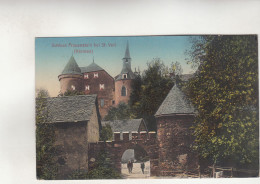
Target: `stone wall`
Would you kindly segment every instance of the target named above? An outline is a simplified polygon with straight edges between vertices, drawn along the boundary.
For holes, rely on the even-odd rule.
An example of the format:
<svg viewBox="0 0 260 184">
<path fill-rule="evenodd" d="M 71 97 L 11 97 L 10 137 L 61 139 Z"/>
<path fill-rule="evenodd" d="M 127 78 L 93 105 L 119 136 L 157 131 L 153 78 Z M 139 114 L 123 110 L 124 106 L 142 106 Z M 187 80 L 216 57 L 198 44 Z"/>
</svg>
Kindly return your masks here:
<svg viewBox="0 0 260 184">
<path fill-rule="evenodd" d="M 174 115 L 170 116 L 165 116 L 157 117 L 157 131 L 159 151 L 159 160 L 160 176 L 174 176 L 175 174 L 196 171 L 198 164 L 198 159 L 197 154 L 193 152 L 192 147 L 194 139 L 191 134 L 190 128 L 194 120 L 194 115 Z"/>
<path fill-rule="evenodd" d="M 87 130 L 90 129 L 97 128 L 96 124 L 90 124 L 88 127 L 86 122 L 68 123 L 55 123 L 55 132 L 56 140 L 55 145 L 58 150 L 56 158 L 59 167 L 59 175 L 57 179 L 65 179 L 69 174 L 78 169 L 87 170 L 91 170 L 101 150 L 106 150 L 113 166 L 118 172 L 121 172 L 121 159 L 124 152 L 129 149 L 134 149 L 140 146 L 147 153 L 150 163 L 151 176 L 173 176 L 177 174 L 192 172 L 197 172 L 198 164 L 198 155 L 192 150 L 192 146 L 194 139 L 191 134 L 190 128 L 194 120 L 194 116 L 190 115 L 176 115 L 174 116 L 165 116 L 157 117 L 157 134 L 154 132 L 147 133 L 146 131 L 136 132 L 123 132 L 123 140 L 120 139 L 120 133 L 115 132 L 113 141 L 102 142 L 100 141 L 96 142 L 98 139 L 95 132 Z M 92 122 L 96 120 L 97 116 L 93 116 Z"/>
<path fill-rule="evenodd" d="M 124 132 L 123 139 L 124 140 L 120 140 L 120 135 L 119 133 L 115 133 L 113 141 L 102 142 L 92 143 L 89 144 L 88 154 L 89 156 L 89 169 L 91 169 L 100 151 L 105 149 L 108 153 L 108 157 L 109 157 L 114 168 L 119 172 L 121 172 L 121 159 L 123 155 L 124 152 L 128 149 L 134 149 L 137 145 L 141 147 L 145 150 L 149 157 L 150 161 L 150 165 L 151 175 L 153 176 L 158 175 L 159 172 L 158 167 L 158 148 L 157 144 L 156 133 L 155 132 L 151 132 L 147 133 L 148 132 L 136 133 L 134 133 L 139 135 L 132 135 L 132 140 L 129 140 L 129 132 Z"/>
<path fill-rule="evenodd" d="M 58 165 L 58 174 L 57 179 L 66 179 L 70 173 L 71 174 L 74 171 L 78 169 L 87 170 L 88 168 L 88 151 L 87 128 L 87 122 L 73 122 L 71 123 L 56 123 L 54 124 L 55 132 L 55 141 L 54 146 L 56 147 L 57 151 L 55 155 L 55 159 Z"/>
<path fill-rule="evenodd" d="M 88 121 L 87 130 L 87 139 L 89 143 L 96 142 L 100 141 L 99 140 L 99 129 L 100 131 L 99 122 L 97 110 L 96 108 L 93 108 L 92 116 L 91 117 L 89 123 Z"/>
</svg>

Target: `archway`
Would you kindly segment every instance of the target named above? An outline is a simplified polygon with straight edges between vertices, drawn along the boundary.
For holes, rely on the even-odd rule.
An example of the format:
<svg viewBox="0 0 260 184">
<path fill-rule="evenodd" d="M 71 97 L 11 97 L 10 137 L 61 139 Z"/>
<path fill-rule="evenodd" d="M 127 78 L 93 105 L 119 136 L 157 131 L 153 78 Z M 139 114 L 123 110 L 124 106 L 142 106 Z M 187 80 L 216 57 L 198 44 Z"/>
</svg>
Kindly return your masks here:
<svg viewBox="0 0 260 184">
<path fill-rule="evenodd" d="M 150 176 L 150 159 L 146 151 L 139 145 L 135 145 L 129 149 L 126 149 L 122 155 L 121 160 L 121 173 L 124 178 L 146 178 Z M 144 166 L 143 173 L 142 171 L 141 164 L 145 165 Z M 128 162 L 132 162 L 132 168 L 131 170 L 131 164 Z M 130 165 L 130 168 L 127 167 L 129 167 Z"/>
</svg>

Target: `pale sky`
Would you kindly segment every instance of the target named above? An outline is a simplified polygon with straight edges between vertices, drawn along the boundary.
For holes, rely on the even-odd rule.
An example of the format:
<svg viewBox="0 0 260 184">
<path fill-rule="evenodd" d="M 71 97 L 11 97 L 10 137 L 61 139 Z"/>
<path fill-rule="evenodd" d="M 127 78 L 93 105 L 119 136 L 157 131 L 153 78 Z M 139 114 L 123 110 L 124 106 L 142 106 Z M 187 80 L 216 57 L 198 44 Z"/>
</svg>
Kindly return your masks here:
<svg viewBox="0 0 260 184">
<path fill-rule="evenodd" d="M 133 36 L 131 37 L 58 37 L 36 38 L 35 42 L 36 82 L 36 88 L 43 88 L 48 90 L 51 96 L 57 96 L 60 89 L 60 85 L 58 80 L 58 76 L 62 71 L 73 53 L 75 59 L 80 68 L 81 67 L 88 66 L 92 61 L 94 56 L 95 63 L 107 71 L 113 77 L 120 73 L 122 66 L 122 58 L 124 57 L 127 40 L 129 43 L 130 55 L 132 59 L 132 71 L 139 67 L 141 72 L 147 68 L 146 64 L 154 58 L 160 58 L 166 66 L 170 66 L 172 62 L 177 61 L 181 63 L 184 74 L 195 72 L 191 68 L 191 66 L 187 64 L 185 58 L 187 58 L 185 51 L 190 48 L 191 45 L 187 36 Z M 90 53 L 75 53 L 75 49 L 82 50 L 86 50 Z M 72 47 L 73 44 L 85 44 L 85 47 Z"/>
</svg>

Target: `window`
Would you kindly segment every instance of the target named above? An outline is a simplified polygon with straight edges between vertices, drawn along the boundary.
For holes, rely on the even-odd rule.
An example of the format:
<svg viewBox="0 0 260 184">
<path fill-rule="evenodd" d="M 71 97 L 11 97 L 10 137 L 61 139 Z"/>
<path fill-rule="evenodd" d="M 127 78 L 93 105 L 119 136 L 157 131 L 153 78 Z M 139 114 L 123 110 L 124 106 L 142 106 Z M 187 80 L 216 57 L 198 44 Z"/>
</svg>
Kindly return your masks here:
<svg viewBox="0 0 260 184">
<path fill-rule="evenodd" d="M 98 73 L 94 73 L 94 78 L 98 78 Z"/>
<path fill-rule="evenodd" d="M 126 90 L 125 86 L 122 86 L 121 92 L 121 96 L 126 96 Z"/>
<path fill-rule="evenodd" d="M 71 85 L 71 89 L 74 90 L 75 90 L 75 86 L 73 85 Z"/>
<path fill-rule="evenodd" d="M 88 74 L 85 74 L 84 77 L 86 79 L 90 78 L 89 77 Z"/>
<path fill-rule="evenodd" d="M 123 74 L 123 79 L 127 79 L 127 74 Z"/>
<path fill-rule="evenodd" d="M 86 85 L 85 88 L 85 90 L 90 90 L 90 86 L 88 85 Z"/>
<path fill-rule="evenodd" d="M 104 99 L 100 99 L 100 106 L 103 107 L 104 105 Z"/>
<path fill-rule="evenodd" d="M 104 84 L 100 84 L 100 90 L 104 89 Z"/>
<path fill-rule="evenodd" d="M 116 104 L 115 103 L 114 99 L 113 101 L 112 99 L 112 105 Z"/>
</svg>

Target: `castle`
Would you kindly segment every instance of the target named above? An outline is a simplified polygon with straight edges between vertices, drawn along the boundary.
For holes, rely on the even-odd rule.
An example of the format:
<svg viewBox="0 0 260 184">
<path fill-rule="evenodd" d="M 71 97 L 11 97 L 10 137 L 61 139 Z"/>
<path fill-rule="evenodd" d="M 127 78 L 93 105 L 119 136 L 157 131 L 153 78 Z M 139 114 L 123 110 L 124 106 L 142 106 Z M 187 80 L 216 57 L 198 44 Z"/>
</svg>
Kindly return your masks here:
<svg viewBox="0 0 260 184">
<path fill-rule="evenodd" d="M 74 57 L 72 56 L 62 72 L 58 77 L 61 85 L 61 93 L 71 90 L 83 92 L 85 95 L 63 97 L 47 99 L 48 115 L 51 118 L 46 122 L 54 126 L 56 140 L 54 145 L 59 151 L 55 157 L 58 164 L 58 179 L 63 179 L 77 169 L 87 170 L 91 170 L 95 164 L 98 154 L 105 147 L 109 153 L 108 157 L 112 162 L 115 169 L 121 173 L 121 158 L 126 149 L 136 149 L 138 145 L 145 150 L 150 161 L 150 166 L 151 176 L 174 176 L 180 173 L 197 172 L 198 164 L 198 157 L 197 153 L 193 151 L 191 146 L 195 140 L 189 127 L 193 126 L 195 114 L 195 109 L 177 85 L 173 86 L 169 93 L 160 106 L 154 116 L 156 120 L 157 132 L 148 132 L 142 119 L 138 120 L 127 120 L 128 124 L 121 121 L 116 122 L 101 122 L 101 119 L 107 114 L 109 107 L 116 106 L 121 102 L 128 103 L 132 89 L 131 85 L 138 73 L 131 72 L 131 59 L 129 49 L 129 44 L 127 44 L 121 72 L 114 78 L 107 73 L 104 69 L 97 65 L 94 61 L 87 67 L 79 67 Z M 102 127 L 105 123 L 109 123 L 113 129 L 113 141 L 99 141 L 99 134 Z M 137 126 L 132 130 L 135 121 Z"/>
<path fill-rule="evenodd" d="M 54 145 L 56 150 L 54 154 L 54 160 L 57 165 L 57 179 L 67 179 L 69 175 L 78 169 L 88 171 L 93 169 L 99 154 L 105 147 L 108 154 L 108 159 L 111 160 L 112 167 L 120 173 L 121 171 L 121 160 L 125 151 L 129 149 L 140 150 L 141 147 L 150 161 L 150 172 L 151 176 L 175 176 L 179 174 L 197 173 L 199 161 L 197 153 L 192 150 L 192 146 L 194 141 L 190 127 L 193 127 L 196 110 L 186 97 L 184 93 L 175 85 L 170 91 L 155 114 L 157 128 L 157 132 L 148 132 L 142 119 L 111 122 L 101 122 L 97 100 L 97 95 L 82 95 L 58 97 L 39 99 L 43 101 L 46 106 L 46 112 L 47 114 L 45 123 L 53 128 L 55 139 Z M 112 123 L 113 133 L 113 140 L 104 142 L 99 140 L 100 130 L 105 123 Z M 121 136 L 121 130 L 123 131 Z"/>
<path fill-rule="evenodd" d="M 86 93 L 86 95 L 97 94 L 98 104 L 101 117 L 104 118 L 108 111 L 110 106 L 116 106 L 122 102 L 127 104 L 129 100 L 132 89 L 132 82 L 135 78 L 138 73 L 136 72 L 132 72 L 131 65 L 131 59 L 129 50 L 129 46 L 128 41 L 126 47 L 125 55 L 123 59 L 123 66 L 120 74 L 119 74 L 114 78 L 106 71 L 95 63 L 93 58 L 93 62 L 89 66 L 85 67 L 79 67 L 73 55 L 72 55 L 64 69 L 62 73 L 58 77 L 60 84 L 60 93 L 64 93 L 69 90 L 74 90 Z"/>
</svg>

